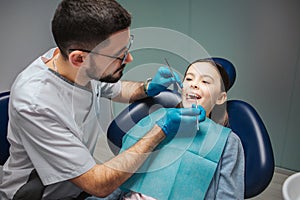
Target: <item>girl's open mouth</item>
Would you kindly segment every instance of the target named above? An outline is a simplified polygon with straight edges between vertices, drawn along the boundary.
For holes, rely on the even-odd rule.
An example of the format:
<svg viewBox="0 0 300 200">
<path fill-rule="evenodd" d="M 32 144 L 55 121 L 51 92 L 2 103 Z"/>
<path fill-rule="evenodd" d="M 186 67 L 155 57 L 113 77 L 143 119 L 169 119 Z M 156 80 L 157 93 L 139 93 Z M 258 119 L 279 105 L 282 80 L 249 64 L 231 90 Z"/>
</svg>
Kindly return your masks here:
<svg viewBox="0 0 300 200">
<path fill-rule="evenodd" d="M 201 96 L 197 94 L 193 93 L 188 93 L 190 94 L 186 94 L 186 99 L 189 100 L 189 99 L 193 100 L 197 100 L 201 99 Z"/>
</svg>

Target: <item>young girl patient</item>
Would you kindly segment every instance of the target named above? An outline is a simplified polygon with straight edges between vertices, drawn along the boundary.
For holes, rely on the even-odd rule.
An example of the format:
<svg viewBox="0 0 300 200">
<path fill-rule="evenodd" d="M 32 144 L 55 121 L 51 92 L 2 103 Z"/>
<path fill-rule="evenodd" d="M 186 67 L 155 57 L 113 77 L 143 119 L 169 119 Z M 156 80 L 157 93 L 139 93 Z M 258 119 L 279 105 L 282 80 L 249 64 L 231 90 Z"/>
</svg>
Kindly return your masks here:
<svg viewBox="0 0 300 200">
<path fill-rule="evenodd" d="M 165 142 L 158 146 L 156 151 L 151 155 L 137 173 L 136 173 L 126 182 L 122 185 L 122 189 L 128 192 L 124 199 L 160 199 L 158 200 L 173 199 L 244 199 L 244 154 L 242 145 L 237 135 L 228 128 L 228 119 L 226 108 L 227 93 L 234 81 L 229 78 L 228 71 L 234 70 L 233 65 L 225 59 L 216 58 L 214 59 L 201 59 L 196 61 L 189 65 L 185 74 L 183 82 L 182 95 L 182 101 L 179 107 L 183 107 L 202 106 L 206 113 L 206 119 L 199 123 L 191 124 L 191 126 L 198 126 L 197 133 L 193 134 L 184 133 L 184 130 L 179 129 L 177 135 L 171 140 Z M 158 123 L 159 119 L 164 115 L 165 109 L 161 108 L 140 121 L 137 125 L 130 130 L 123 140 L 123 150 L 132 145 L 146 133 L 147 129 Z"/>
</svg>

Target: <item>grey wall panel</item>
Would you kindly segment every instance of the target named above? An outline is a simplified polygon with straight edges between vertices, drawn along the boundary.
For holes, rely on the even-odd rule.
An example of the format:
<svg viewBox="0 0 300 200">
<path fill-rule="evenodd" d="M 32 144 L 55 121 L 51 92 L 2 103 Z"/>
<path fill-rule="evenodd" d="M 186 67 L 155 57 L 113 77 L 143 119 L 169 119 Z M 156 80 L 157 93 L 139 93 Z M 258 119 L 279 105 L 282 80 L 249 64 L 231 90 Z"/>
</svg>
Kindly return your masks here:
<svg viewBox="0 0 300 200">
<path fill-rule="evenodd" d="M 300 123 L 298 115 L 300 111 L 299 69 L 300 45 L 300 11 L 300 1 L 294 0 L 285 1 L 281 0 L 242 1 L 234 0 L 219 1 L 215 0 L 208 1 L 202 0 L 150 0 L 118 0 L 121 4 L 131 12 L 133 16 L 132 28 L 149 27 L 163 27 L 178 31 L 196 40 L 211 56 L 222 56 L 228 58 L 235 64 L 238 73 L 236 83 L 229 93 L 229 99 L 242 99 L 252 104 L 260 114 L 266 125 L 272 141 L 277 166 L 300 171 L 299 155 L 300 147 L 297 143 L 300 141 L 298 127 Z M 12 1 L 2 1 L 0 9 L 0 91 L 8 90 L 18 73 L 39 55 L 54 46 L 50 30 L 51 19 L 59 0 L 32 0 L 20 1 L 14 0 Z M 128 65 L 126 71 L 126 77 L 140 80 L 150 76 L 155 72 L 154 68 L 163 63 L 164 52 L 147 50 L 133 52 L 134 62 Z M 174 68 L 179 72 L 183 73 L 187 63 L 176 57 L 167 54 Z M 147 72 L 139 69 L 134 72 L 134 68 L 148 63 L 156 63 L 147 67 L 154 67 Z M 116 106 L 119 111 L 121 107 Z"/>
</svg>

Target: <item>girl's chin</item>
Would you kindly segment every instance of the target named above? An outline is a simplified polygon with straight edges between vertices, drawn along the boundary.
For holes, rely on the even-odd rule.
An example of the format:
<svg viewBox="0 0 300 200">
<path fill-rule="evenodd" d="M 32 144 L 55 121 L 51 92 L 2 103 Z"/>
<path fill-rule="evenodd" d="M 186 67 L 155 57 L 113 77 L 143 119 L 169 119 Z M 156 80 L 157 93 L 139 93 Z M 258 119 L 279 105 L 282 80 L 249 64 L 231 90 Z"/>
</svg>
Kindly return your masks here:
<svg viewBox="0 0 300 200">
<path fill-rule="evenodd" d="M 188 108 L 192 107 L 193 103 L 194 105 L 198 104 L 196 105 L 201 105 L 202 107 L 202 104 L 199 99 L 198 102 L 191 100 L 183 100 L 182 103 L 182 107 L 187 108 Z"/>
<path fill-rule="evenodd" d="M 183 101 L 182 103 L 182 107 L 187 108 L 193 107 L 191 106 L 194 104 L 196 104 L 196 102 L 187 101 Z"/>
</svg>

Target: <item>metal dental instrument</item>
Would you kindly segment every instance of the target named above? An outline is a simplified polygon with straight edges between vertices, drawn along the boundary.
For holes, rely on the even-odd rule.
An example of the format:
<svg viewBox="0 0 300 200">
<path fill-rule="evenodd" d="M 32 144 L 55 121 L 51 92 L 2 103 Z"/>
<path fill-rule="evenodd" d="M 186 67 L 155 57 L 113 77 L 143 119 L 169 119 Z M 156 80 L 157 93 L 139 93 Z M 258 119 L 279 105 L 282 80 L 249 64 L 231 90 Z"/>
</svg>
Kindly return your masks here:
<svg viewBox="0 0 300 200">
<path fill-rule="evenodd" d="M 199 130 L 199 123 L 198 118 L 196 118 L 196 122 L 197 130 Z M 196 109 L 198 106 L 198 100 L 196 98 Z"/>
<path fill-rule="evenodd" d="M 178 92 L 180 92 L 181 94 L 182 90 L 182 89 L 178 82 L 176 80 L 175 74 L 174 73 L 168 62 L 166 58 L 165 57 L 165 61 L 172 75 L 176 82 L 175 82 L 178 88 Z"/>
</svg>

